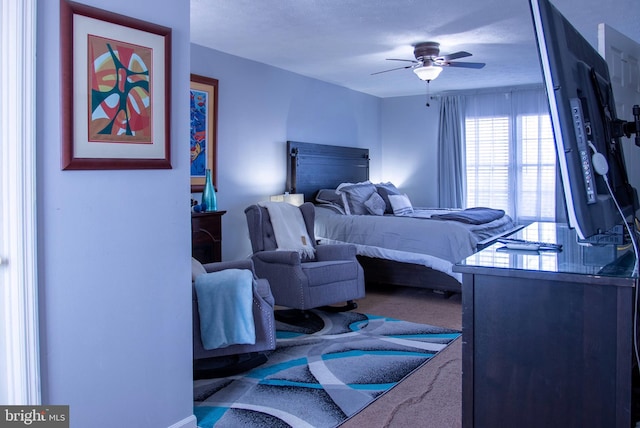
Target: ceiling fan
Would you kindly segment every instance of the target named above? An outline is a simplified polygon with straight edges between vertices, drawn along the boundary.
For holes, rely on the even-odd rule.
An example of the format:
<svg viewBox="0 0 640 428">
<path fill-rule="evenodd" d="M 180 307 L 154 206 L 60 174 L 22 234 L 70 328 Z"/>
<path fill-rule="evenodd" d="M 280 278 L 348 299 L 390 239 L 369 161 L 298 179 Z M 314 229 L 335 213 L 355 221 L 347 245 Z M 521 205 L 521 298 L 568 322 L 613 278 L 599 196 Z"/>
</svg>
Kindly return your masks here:
<svg viewBox="0 0 640 428">
<path fill-rule="evenodd" d="M 440 55 L 440 44 L 436 42 L 424 42 L 414 45 L 414 51 L 415 60 L 389 58 L 386 60 L 410 62 L 412 64 L 378 72 L 371 74 L 373 75 L 401 69 L 405 69 L 412 68 L 414 72 L 420 79 L 428 82 L 435 79 L 440 73 L 443 67 L 451 67 L 472 68 L 479 69 L 484 67 L 486 63 L 452 61 L 454 60 L 471 56 L 472 54 L 465 51 L 461 51 L 446 55 Z"/>
</svg>

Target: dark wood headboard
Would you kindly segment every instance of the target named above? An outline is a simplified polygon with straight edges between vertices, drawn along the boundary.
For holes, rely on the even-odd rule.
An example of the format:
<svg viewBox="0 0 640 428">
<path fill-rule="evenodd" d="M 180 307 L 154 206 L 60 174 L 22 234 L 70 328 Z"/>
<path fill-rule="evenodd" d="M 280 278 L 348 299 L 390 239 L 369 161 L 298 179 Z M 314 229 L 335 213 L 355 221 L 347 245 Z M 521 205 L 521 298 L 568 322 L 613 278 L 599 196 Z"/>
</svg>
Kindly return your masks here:
<svg viewBox="0 0 640 428">
<path fill-rule="evenodd" d="M 305 201 L 312 201 L 317 191 L 324 188 L 335 188 L 344 181 L 354 183 L 369 180 L 369 149 L 307 143 L 287 141 L 287 188 L 290 193 L 303 193 Z"/>
</svg>

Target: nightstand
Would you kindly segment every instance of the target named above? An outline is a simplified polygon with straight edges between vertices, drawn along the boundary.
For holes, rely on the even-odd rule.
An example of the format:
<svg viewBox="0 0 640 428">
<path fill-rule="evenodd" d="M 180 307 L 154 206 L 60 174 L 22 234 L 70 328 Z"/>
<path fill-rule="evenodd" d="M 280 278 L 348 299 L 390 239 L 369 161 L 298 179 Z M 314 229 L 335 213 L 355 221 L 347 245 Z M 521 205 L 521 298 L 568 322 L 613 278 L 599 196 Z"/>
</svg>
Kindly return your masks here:
<svg viewBox="0 0 640 428">
<path fill-rule="evenodd" d="M 192 213 L 192 219 L 191 223 L 192 233 L 192 256 L 202 263 L 218 262 L 221 261 L 221 249 L 222 237 L 221 220 L 226 211 L 209 212 Z"/>
</svg>

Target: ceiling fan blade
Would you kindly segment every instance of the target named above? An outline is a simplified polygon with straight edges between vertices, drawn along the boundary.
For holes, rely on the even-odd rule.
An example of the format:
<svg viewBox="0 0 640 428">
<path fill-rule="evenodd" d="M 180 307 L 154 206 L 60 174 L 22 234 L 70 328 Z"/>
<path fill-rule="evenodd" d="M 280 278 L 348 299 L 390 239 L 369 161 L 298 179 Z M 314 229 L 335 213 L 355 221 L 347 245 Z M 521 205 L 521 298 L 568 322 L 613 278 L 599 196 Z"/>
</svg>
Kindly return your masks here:
<svg viewBox="0 0 640 428">
<path fill-rule="evenodd" d="M 456 61 L 452 62 L 446 62 L 440 65 L 453 67 L 468 68 L 480 69 L 484 67 L 485 67 L 486 63 L 468 62 L 459 62 Z"/>
<path fill-rule="evenodd" d="M 443 61 L 450 61 L 450 60 L 462 58 L 472 56 L 472 54 L 468 52 L 464 51 L 460 51 L 451 54 L 445 55 L 441 57 Z"/>
<path fill-rule="evenodd" d="M 384 73 L 391 71 L 393 71 L 403 69 L 411 68 L 414 66 L 412 65 L 408 65 L 406 66 L 400 67 L 387 70 L 377 72 L 373 73 L 370 74 L 373 75 Z"/>
<path fill-rule="evenodd" d="M 392 58 L 388 58 L 385 60 L 398 61 L 403 61 L 408 62 L 417 63 L 419 62 L 415 60 L 399 59 Z"/>
</svg>

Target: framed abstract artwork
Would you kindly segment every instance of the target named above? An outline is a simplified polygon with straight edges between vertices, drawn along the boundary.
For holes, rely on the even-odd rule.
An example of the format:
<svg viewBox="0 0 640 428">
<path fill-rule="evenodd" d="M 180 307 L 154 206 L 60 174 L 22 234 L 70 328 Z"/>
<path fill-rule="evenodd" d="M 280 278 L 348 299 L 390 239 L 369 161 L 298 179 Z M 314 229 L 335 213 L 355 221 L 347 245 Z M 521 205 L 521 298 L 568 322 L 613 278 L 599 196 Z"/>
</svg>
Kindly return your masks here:
<svg viewBox="0 0 640 428">
<path fill-rule="evenodd" d="M 169 28 L 66 0 L 60 0 L 61 38 L 62 95 L 61 99 L 62 133 L 62 170 L 111 169 L 171 169 L 170 151 L 171 35 Z"/>
<path fill-rule="evenodd" d="M 213 184 L 217 189 L 217 170 L 216 166 L 217 158 L 217 121 L 218 99 L 218 80 L 202 76 L 191 74 L 190 97 L 190 110 L 191 128 L 190 137 L 191 169 L 191 192 L 199 192 L 203 190 L 205 181 L 205 171 L 210 168 Z"/>
</svg>

